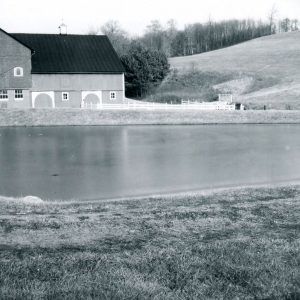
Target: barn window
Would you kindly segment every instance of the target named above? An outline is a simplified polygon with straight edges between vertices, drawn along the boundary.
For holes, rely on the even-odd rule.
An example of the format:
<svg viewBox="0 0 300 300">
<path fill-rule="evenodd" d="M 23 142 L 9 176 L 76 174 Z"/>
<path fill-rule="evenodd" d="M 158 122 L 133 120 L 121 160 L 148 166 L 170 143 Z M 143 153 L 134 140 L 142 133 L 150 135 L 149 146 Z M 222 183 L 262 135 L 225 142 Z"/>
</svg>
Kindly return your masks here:
<svg viewBox="0 0 300 300">
<path fill-rule="evenodd" d="M 67 92 L 63 92 L 62 95 L 62 101 L 68 101 L 69 99 L 69 93 Z"/>
<path fill-rule="evenodd" d="M 110 100 L 116 100 L 117 98 L 117 93 L 113 91 L 111 92 L 110 93 Z"/>
<path fill-rule="evenodd" d="M 8 91 L 6 90 L 0 90 L 0 100 L 7 99 L 8 99 Z"/>
<path fill-rule="evenodd" d="M 14 76 L 17 77 L 22 77 L 23 75 L 23 68 L 21 67 L 15 67 L 14 70 Z"/>
<path fill-rule="evenodd" d="M 18 89 L 16 90 L 15 91 L 15 100 L 23 100 L 23 90 Z"/>
</svg>

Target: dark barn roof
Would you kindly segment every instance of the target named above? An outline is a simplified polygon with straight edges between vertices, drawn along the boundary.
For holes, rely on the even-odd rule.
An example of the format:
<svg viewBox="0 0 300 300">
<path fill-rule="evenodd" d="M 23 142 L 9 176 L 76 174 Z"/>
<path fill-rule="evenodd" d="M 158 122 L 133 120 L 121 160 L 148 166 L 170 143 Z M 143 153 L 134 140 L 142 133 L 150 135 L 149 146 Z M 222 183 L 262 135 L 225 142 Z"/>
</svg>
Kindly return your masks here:
<svg viewBox="0 0 300 300">
<path fill-rule="evenodd" d="M 107 36 L 95 35 L 66 35 L 44 34 L 9 34 L 13 37 L 35 51 L 32 57 L 32 74 L 71 73 L 75 74 L 82 73 L 123 73 L 124 69 L 122 64 L 111 44 Z"/>
</svg>

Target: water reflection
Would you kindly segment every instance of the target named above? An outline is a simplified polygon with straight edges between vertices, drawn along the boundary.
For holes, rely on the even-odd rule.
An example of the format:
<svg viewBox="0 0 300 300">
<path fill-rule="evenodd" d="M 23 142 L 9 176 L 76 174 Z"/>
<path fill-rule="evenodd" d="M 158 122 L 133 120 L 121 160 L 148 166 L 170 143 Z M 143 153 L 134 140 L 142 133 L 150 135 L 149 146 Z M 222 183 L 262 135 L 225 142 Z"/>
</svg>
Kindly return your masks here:
<svg viewBox="0 0 300 300">
<path fill-rule="evenodd" d="M 0 195 L 13 196 L 36 195 L 46 199 L 92 199 L 146 194 L 234 185 L 292 180 L 300 178 L 300 141 L 298 137 L 300 125 L 240 125 L 226 126 L 165 126 L 113 127 L 63 127 L 41 128 L 0 128 Z"/>
</svg>

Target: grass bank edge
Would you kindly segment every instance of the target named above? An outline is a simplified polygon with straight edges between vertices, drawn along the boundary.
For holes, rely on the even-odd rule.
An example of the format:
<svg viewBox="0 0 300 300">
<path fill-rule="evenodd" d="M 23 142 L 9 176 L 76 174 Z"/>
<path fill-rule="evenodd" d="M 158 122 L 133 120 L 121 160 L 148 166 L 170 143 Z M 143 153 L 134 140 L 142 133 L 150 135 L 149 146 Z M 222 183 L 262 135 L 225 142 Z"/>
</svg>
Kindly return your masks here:
<svg viewBox="0 0 300 300">
<path fill-rule="evenodd" d="M 193 110 L 176 111 L 166 110 L 93 110 L 67 109 L 62 109 L 18 110 L 20 109 L 4 110 L 0 110 L 0 127 L 32 127 L 55 126 L 103 126 L 148 125 L 196 125 L 255 124 L 300 124 L 300 110 L 296 111 L 271 110 L 263 111 L 256 111 L 252 110 L 242 111 L 215 111 Z"/>
<path fill-rule="evenodd" d="M 102 204 L 120 202 L 141 202 L 157 200 L 175 201 L 181 199 L 187 198 L 206 197 L 206 196 L 213 197 L 214 195 L 218 196 L 234 194 L 244 194 L 246 191 L 256 193 L 268 191 L 270 194 L 279 190 L 300 190 L 300 179 L 292 181 L 283 181 L 275 183 L 247 184 L 232 186 L 225 186 L 213 188 L 206 188 L 189 191 L 178 191 L 162 193 L 155 193 L 147 195 L 127 196 L 114 198 L 98 199 L 86 199 L 84 200 L 80 199 L 60 200 L 58 199 L 54 200 L 42 199 L 36 196 L 29 195 L 22 197 L 9 197 L 0 195 L 0 204 L 6 204 L 36 206 L 41 205 L 45 206 L 49 205 L 62 206 Z"/>
</svg>

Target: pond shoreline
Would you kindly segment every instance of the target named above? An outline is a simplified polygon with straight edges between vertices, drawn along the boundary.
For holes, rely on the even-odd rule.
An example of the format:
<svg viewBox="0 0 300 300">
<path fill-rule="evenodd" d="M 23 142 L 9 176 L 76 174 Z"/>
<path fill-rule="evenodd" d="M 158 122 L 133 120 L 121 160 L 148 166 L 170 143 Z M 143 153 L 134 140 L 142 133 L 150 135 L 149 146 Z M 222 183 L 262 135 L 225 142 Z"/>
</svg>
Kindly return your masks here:
<svg viewBox="0 0 300 300">
<path fill-rule="evenodd" d="M 126 125 L 201 125 L 234 124 L 300 124 L 300 110 L 296 111 L 281 111 L 277 110 L 261 111 L 256 111 L 252 110 L 246 111 L 207 111 L 187 110 L 183 111 L 161 110 L 98 110 L 76 109 L 18 109 L 0 109 L 0 127 L 11 127 L 20 126 L 24 127 L 39 126 L 94 126 L 117 125 L 123 126 Z"/>
<path fill-rule="evenodd" d="M 247 184 L 223 186 L 212 188 L 194 189 L 183 191 L 177 191 L 162 193 L 152 193 L 140 195 L 130 195 L 122 197 L 102 198 L 89 199 L 55 200 L 46 200 L 36 196 L 30 195 L 22 197 L 13 197 L 0 195 L 0 203 L 5 203 L 9 202 L 17 204 L 28 205 L 49 205 L 66 206 L 79 205 L 86 206 L 96 204 L 131 202 L 142 202 L 156 199 L 165 201 L 172 200 L 177 200 L 185 198 L 203 197 L 233 193 L 242 193 L 245 191 L 257 190 L 262 189 L 268 190 L 285 189 L 300 189 L 300 180 L 288 180 L 272 183 L 265 183 L 267 182 L 252 184 Z"/>
</svg>

